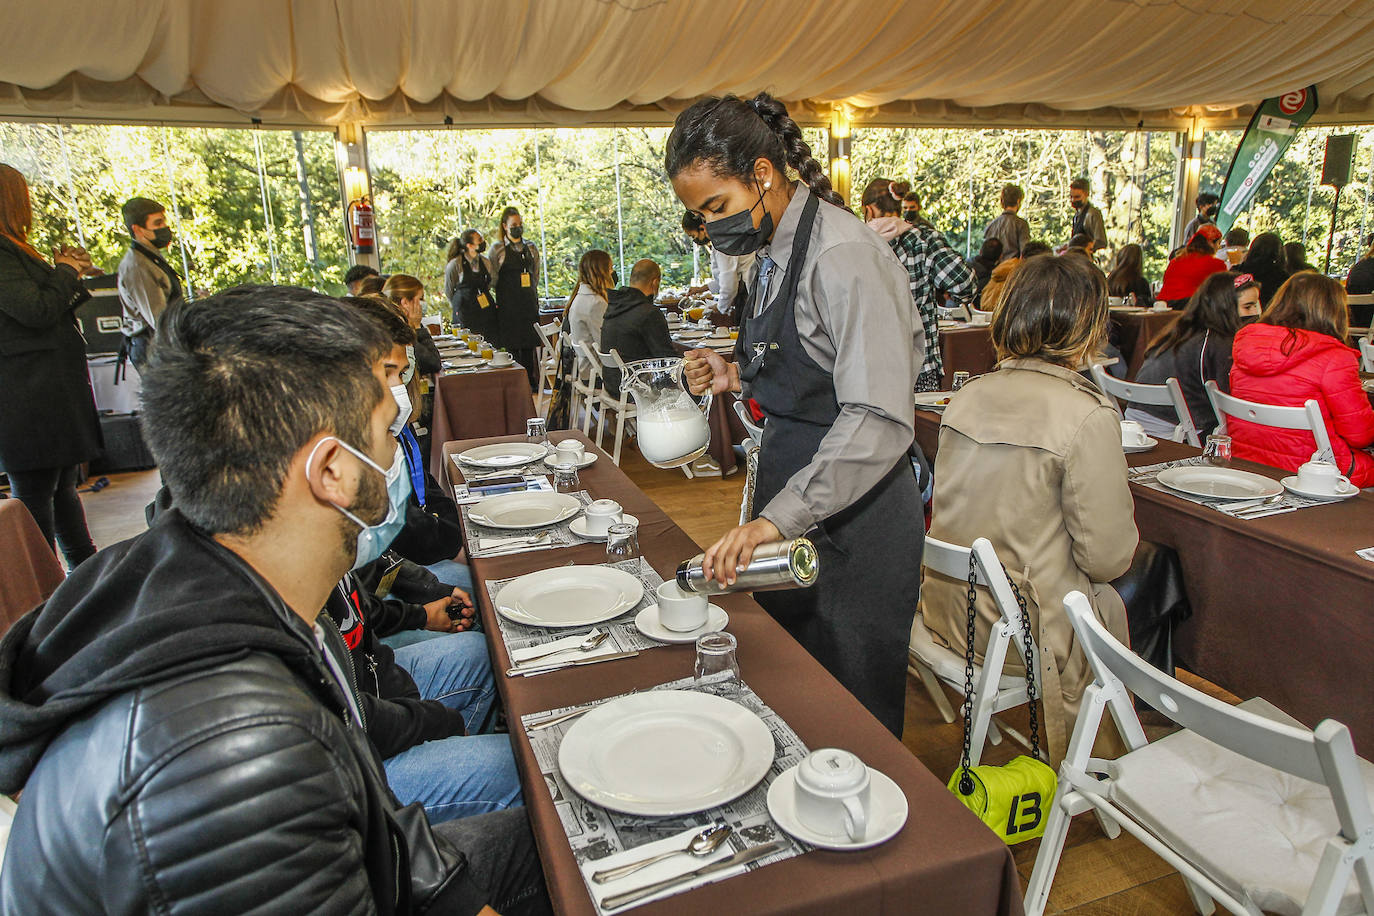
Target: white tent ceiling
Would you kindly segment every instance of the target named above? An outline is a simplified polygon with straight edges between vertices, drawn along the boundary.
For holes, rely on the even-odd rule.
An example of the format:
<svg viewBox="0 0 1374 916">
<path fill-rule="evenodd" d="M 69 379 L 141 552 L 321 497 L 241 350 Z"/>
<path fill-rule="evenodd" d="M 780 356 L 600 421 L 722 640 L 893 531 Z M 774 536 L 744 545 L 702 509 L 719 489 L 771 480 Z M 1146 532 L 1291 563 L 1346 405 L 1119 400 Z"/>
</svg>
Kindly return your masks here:
<svg viewBox="0 0 1374 916">
<path fill-rule="evenodd" d="M 1313 83 L 1320 89 L 1319 121 L 1374 121 L 1374 0 L 275 0 L 8 0 L 0 56 L 0 116 L 237 124 L 331 125 L 349 121 L 378 125 L 466 125 L 666 123 L 691 99 L 708 94 L 768 90 L 791 102 L 799 120 L 825 121 L 834 102 L 853 106 L 855 123 L 1086 126 L 1173 126 L 1199 115 L 1215 126 L 1243 122 L 1256 101 Z"/>
</svg>

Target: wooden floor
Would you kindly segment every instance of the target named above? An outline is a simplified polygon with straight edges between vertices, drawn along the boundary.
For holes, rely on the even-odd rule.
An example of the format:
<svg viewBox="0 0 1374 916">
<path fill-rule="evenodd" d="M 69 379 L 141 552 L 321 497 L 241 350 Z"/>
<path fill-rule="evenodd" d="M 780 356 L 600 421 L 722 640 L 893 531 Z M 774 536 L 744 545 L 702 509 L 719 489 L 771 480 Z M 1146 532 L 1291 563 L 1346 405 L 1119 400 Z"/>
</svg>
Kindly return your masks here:
<svg viewBox="0 0 1374 916">
<path fill-rule="evenodd" d="M 1154 916 L 1194 912 L 1178 874 L 1126 833 L 1115 840 L 1107 839 L 1091 816 L 1082 816 L 1073 824 L 1046 912 L 1073 916 Z M 621 468 L 703 548 L 737 522 L 743 479 L 742 471 L 729 478 L 688 479 L 680 472 L 651 467 L 630 444 L 625 445 Z M 160 486 L 157 471 L 110 475 L 111 484 L 99 493 L 82 495 L 96 546 L 105 546 L 143 531 L 143 508 Z M 918 680 L 908 679 L 904 743 L 942 781 L 952 773 L 959 759 L 962 734 L 960 723 L 946 724 Z M 1012 848 L 1024 885 L 1034 863 L 1038 840 Z M 1022 750 L 1008 738 L 1001 745 L 985 750 L 983 762 L 997 764 L 1010 760 Z M 1236 699 L 1198 679 L 1187 678 L 1188 682 L 1232 703 Z M 1025 717 L 1010 713 L 1006 721 L 1023 732 L 1026 728 Z M 1146 721 L 1146 730 L 1153 739 L 1163 731 Z M 959 700 L 950 693 L 951 703 L 957 707 Z"/>
</svg>

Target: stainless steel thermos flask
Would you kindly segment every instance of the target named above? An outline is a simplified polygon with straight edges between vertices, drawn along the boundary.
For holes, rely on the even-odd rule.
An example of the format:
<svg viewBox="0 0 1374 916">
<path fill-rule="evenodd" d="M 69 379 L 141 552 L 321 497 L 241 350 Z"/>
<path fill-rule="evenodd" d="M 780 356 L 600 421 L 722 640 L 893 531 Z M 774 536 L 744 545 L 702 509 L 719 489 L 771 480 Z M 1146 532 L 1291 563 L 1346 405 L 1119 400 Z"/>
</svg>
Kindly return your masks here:
<svg viewBox="0 0 1374 916">
<path fill-rule="evenodd" d="M 704 553 L 680 563 L 676 573 L 677 584 L 683 591 L 710 595 L 736 592 L 804 588 L 814 584 L 819 573 L 819 556 L 814 544 L 805 537 L 760 545 L 754 551 L 751 561 L 737 576 L 733 586 L 723 586 L 713 579 L 707 579 L 703 570 Z"/>
</svg>

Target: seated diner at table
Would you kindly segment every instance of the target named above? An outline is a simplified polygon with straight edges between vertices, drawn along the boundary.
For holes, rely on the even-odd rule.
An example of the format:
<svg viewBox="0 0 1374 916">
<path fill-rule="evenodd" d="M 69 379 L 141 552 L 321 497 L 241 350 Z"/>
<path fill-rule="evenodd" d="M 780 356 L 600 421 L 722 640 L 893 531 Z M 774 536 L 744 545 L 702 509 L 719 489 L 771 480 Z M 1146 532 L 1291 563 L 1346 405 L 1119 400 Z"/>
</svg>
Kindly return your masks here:
<svg viewBox="0 0 1374 916">
<path fill-rule="evenodd" d="M 666 318 L 653 302 L 661 285 L 661 270 L 658 264 L 648 259 L 642 259 L 633 264 L 628 285 L 610 291 L 599 343 L 599 352 L 608 353 L 614 348 L 626 363 L 652 358 L 675 357 L 679 354 L 672 342 Z M 620 372 L 617 368 L 605 367 L 603 374 L 606 391 L 614 397 L 620 394 Z"/>
<path fill-rule="evenodd" d="M 1062 595 L 1077 589 L 1088 596 L 1099 619 L 1119 640 L 1128 641 L 1126 608 L 1110 582 L 1129 569 L 1138 540 L 1117 415 L 1108 398 L 1076 371 L 1106 335 L 1108 313 L 1102 273 L 1083 257 L 1029 259 L 1014 273 L 991 324 L 991 334 L 1000 362 L 995 371 L 971 380 L 952 397 L 943 415 L 934 474 L 936 485 L 930 536 L 962 547 L 987 537 L 1026 601 L 1034 637 L 1045 660 L 1040 687 L 1046 713 L 1045 727 L 1051 761 L 1061 760 L 1078 707 L 1092 675 L 1063 610 Z M 916 626 L 925 626 L 934 640 L 963 656 L 967 643 L 967 582 L 927 572 L 922 583 Z M 976 655 L 979 659 L 999 615 L 988 592 L 977 598 Z M 1023 677 L 1019 653 L 1010 652 L 1004 669 L 1008 676 Z"/>
<path fill-rule="evenodd" d="M 594 350 L 600 350 L 601 331 L 607 308 L 607 298 L 609 291 L 615 287 L 611 256 L 606 251 L 595 249 L 583 254 L 579 264 L 577 286 L 566 307 L 563 326 L 568 329 L 568 337 L 575 348 L 579 343 Z M 580 366 L 583 361 L 579 349 L 577 362 Z"/>
<path fill-rule="evenodd" d="M 1320 407 L 1340 473 L 1358 487 L 1374 486 L 1374 457 L 1368 449 L 1374 444 L 1374 412 L 1359 377 L 1359 355 L 1345 343 L 1349 327 L 1347 294 L 1338 281 L 1316 272 L 1301 272 L 1284 283 L 1256 322 L 1240 329 L 1234 340 L 1231 394 L 1250 401 L 1279 406 L 1302 406 L 1307 399 L 1315 399 Z M 1311 432 L 1259 426 L 1242 418 L 1227 418 L 1235 456 L 1293 472 L 1312 458 L 1315 446 Z"/>
<path fill-rule="evenodd" d="M 1222 235 L 1214 225 L 1207 224 L 1203 226 L 1190 238 L 1184 251 L 1169 261 L 1166 267 L 1160 288 L 1155 298 L 1167 302 L 1173 309 L 1182 309 L 1192 295 L 1206 278 L 1211 274 L 1227 270 L 1227 264 L 1215 255 Z"/>
</svg>

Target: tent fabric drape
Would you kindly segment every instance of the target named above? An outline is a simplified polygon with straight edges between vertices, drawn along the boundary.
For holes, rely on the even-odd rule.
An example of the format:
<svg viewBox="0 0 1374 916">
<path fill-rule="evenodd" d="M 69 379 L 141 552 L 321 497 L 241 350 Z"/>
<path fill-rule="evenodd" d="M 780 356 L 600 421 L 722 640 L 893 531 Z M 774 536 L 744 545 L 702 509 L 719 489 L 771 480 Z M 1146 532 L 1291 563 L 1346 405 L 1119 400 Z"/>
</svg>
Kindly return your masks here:
<svg viewBox="0 0 1374 916">
<path fill-rule="evenodd" d="M 310 125 L 441 123 L 446 116 L 464 125 L 666 123 L 691 99 L 710 93 L 771 91 L 820 120 L 833 102 L 852 105 L 856 123 L 964 123 L 1127 126 L 1176 123 L 1198 115 L 1222 123 L 1243 122 L 1258 100 L 1316 83 L 1323 103 L 1318 119 L 1369 120 L 1374 114 L 1374 0 L 847 0 L 233 0 L 46 0 L 17 0 L 7 5 L 6 47 L 0 55 L 0 116 L 69 117 Z"/>
</svg>

